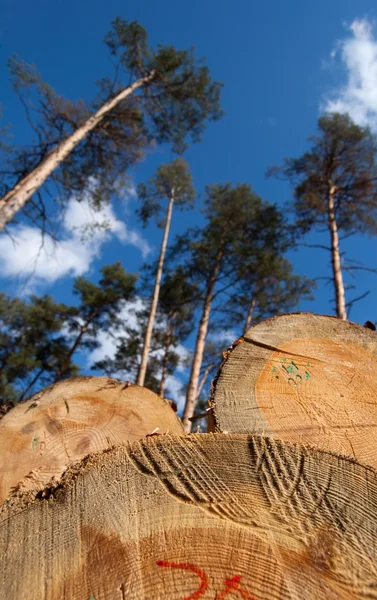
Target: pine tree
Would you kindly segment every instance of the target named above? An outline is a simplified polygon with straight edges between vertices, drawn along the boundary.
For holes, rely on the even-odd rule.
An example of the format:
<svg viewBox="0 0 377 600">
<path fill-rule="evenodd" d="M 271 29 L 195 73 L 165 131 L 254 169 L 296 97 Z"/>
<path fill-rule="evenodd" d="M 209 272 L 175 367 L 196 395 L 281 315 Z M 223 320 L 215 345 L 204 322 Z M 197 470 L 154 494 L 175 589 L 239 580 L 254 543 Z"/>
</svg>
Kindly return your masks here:
<svg viewBox="0 0 377 600">
<path fill-rule="evenodd" d="M 240 266 L 242 270 L 242 276 L 235 290 L 221 313 L 227 315 L 231 315 L 233 320 L 242 324 L 242 331 L 244 335 L 252 325 L 270 317 L 291 312 L 296 308 L 301 300 L 313 300 L 313 290 L 316 286 L 315 282 L 306 277 L 294 274 L 292 263 L 286 258 L 279 254 L 268 252 L 259 252 L 253 257 L 251 262 L 246 260 Z"/>
<path fill-rule="evenodd" d="M 121 333 L 118 327 L 109 330 L 114 339 L 115 349 L 113 357 L 106 356 L 92 365 L 92 370 L 104 372 L 107 376 L 125 380 L 136 381 L 140 365 L 143 346 L 143 338 L 142 333 L 145 329 L 149 313 L 147 307 L 134 311 L 133 325 L 131 326 L 126 322 L 122 324 Z M 150 349 L 150 359 L 148 363 L 145 377 L 144 386 L 159 394 L 161 389 L 161 376 L 163 361 L 165 357 L 167 373 L 172 373 L 177 366 L 179 358 L 170 345 L 167 353 L 164 346 L 165 334 L 165 322 L 160 320 L 162 315 L 158 313 L 156 321 L 156 325 L 153 332 Z"/>
<path fill-rule="evenodd" d="M 101 271 L 102 275 L 98 285 L 82 277 L 78 277 L 75 281 L 73 289 L 74 293 L 79 296 L 80 300 L 75 316 L 70 319 L 68 327 L 71 338 L 70 347 L 62 364 L 55 374 L 55 381 L 59 380 L 65 376 L 70 360 L 78 348 L 92 350 L 98 347 L 98 335 L 100 331 L 106 331 L 116 325 L 120 325 L 119 318 L 120 311 L 123 305 L 133 299 L 135 295 L 135 287 L 137 276 L 126 273 L 120 262 L 116 263 L 102 267 Z"/>
<path fill-rule="evenodd" d="M 61 332 L 67 325 L 69 319 L 76 315 L 76 309 L 68 307 L 61 303 L 57 303 L 49 296 L 38 297 L 32 296 L 29 302 L 9 297 L 4 294 L 0 294 L 0 402 L 17 401 L 24 399 L 35 391 L 53 382 L 56 373 L 64 363 L 66 375 L 74 375 L 78 370 L 75 364 L 68 358 L 69 344 L 66 335 Z"/>
<path fill-rule="evenodd" d="M 159 393 L 161 397 L 165 397 L 166 380 L 168 375 L 172 375 L 174 371 L 174 367 L 178 367 L 179 357 L 176 350 L 178 345 L 186 340 L 194 326 L 194 312 L 198 302 L 198 290 L 196 286 L 189 282 L 185 269 L 181 266 L 172 271 L 167 273 L 164 278 L 161 288 L 160 297 L 160 306 L 161 314 L 164 315 L 165 327 L 163 345 L 164 350 L 162 358 L 160 388 Z"/>
<path fill-rule="evenodd" d="M 188 282 L 183 267 L 179 268 L 164 275 L 161 287 L 160 300 L 150 345 L 150 354 L 145 377 L 144 385 L 162 397 L 169 395 L 169 376 L 173 375 L 178 366 L 182 361 L 182 357 L 178 352 L 178 348 L 190 334 L 194 325 L 194 311 L 196 304 L 196 288 Z M 116 349 L 113 357 L 108 356 L 92 365 L 94 370 L 104 371 L 108 376 L 132 380 L 136 380 L 140 365 L 143 348 L 143 333 L 146 328 L 149 316 L 149 310 L 146 301 L 142 308 L 133 310 L 132 321 L 136 321 L 131 327 L 128 323 L 123 324 L 121 336 L 118 328 L 112 331 L 116 344 Z M 155 270 L 153 265 L 144 268 L 144 276 L 139 288 L 148 291 L 150 287 L 150 272 Z"/>
<path fill-rule="evenodd" d="M 309 138 L 311 149 L 298 159 L 286 159 L 283 167 L 270 169 L 270 174 L 281 175 L 291 181 L 294 187 L 294 197 L 293 208 L 295 213 L 297 226 L 304 234 L 313 229 L 327 228 L 331 243 L 327 248 L 331 256 L 332 274 L 335 295 L 336 313 L 339 318 L 347 319 L 346 303 L 340 247 L 339 232 L 343 232 L 347 237 L 359 233 L 377 234 L 377 166 L 376 162 L 377 140 L 370 130 L 356 125 L 348 115 L 328 114 L 321 117 L 318 122 L 318 135 Z"/>
<path fill-rule="evenodd" d="M 118 18 L 112 23 L 112 30 L 104 39 L 118 65 L 115 81 L 101 79 L 99 96 L 89 107 L 82 102 L 74 103 L 56 94 L 50 86 L 42 81 L 35 67 L 15 58 L 10 59 L 10 68 L 15 91 L 20 97 L 26 109 L 26 115 L 37 136 L 32 148 L 22 148 L 15 151 L 13 159 L 3 171 L 2 188 L 8 190 L 0 200 L 0 232 L 30 200 L 34 205 L 37 217 L 45 217 L 45 208 L 40 188 L 50 177 L 60 185 L 60 197 L 84 194 L 90 179 L 94 177 L 97 203 L 109 198 L 129 165 L 139 158 L 146 143 L 154 140 L 158 143 L 171 143 L 174 151 L 181 152 L 185 149 L 189 135 L 194 142 L 200 140 L 207 121 L 220 118 L 222 112 L 220 106 L 220 84 L 211 80 L 208 67 L 201 61 L 197 61 L 191 50 L 178 50 L 171 46 L 160 45 L 155 49 L 148 45 L 147 31 L 138 22 Z M 35 124 L 31 118 L 34 105 L 38 117 Z M 120 80 L 123 75 L 124 85 Z"/>
<path fill-rule="evenodd" d="M 156 219 L 158 226 L 165 228 L 161 245 L 148 321 L 145 333 L 143 351 L 137 379 L 137 384 L 142 386 L 144 383 L 148 360 L 153 329 L 159 298 L 164 263 L 172 217 L 173 206 L 183 209 L 192 207 L 195 196 L 195 191 L 193 187 L 191 174 L 188 165 L 184 159 L 178 158 L 168 164 L 164 164 L 159 167 L 154 177 L 146 185 L 142 184 L 138 188 L 138 194 L 142 204 L 138 213 L 145 226 L 153 215 Z M 167 202 L 167 208 L 165 213 L 162 204 L 163 200 Z M 160 218 L 161 212 L 164 216 Z"/>
<path fill-rule="evenodd" d="M 260 247 L 277 254 L 284 252 L 291 243 L 283 216 L 276 207 L 263 201 L 245 183 L 234 187 L 230 184 L 207 186 L 204 204 L 204 215 L 207 223 L 202 229 L 197 228 L 180 237 L 171 252 L 173 256 L 179 257 L 185 261 L 190 274 L 190 279 L 201 291 L 201 300 L 200 317 L 186 399 L 183 421 L 185 429 L 189 431 L 191 427 L 190 419 L 193 415 L 197 401 L 197 396 L 204 350 L 210 323 L 211 311 L 224 305 L 227 300 L 227 294 L 232 294 L 244 275 L 243 265 L 246 259 L 251 265 L 251 257 L 260 254 Z M 232 318 L 227 318 L 225 328 L 231 327 L 233 322 Z"/>
<path fill-rule="evenodd" d="M 78 373 L 80 369 L 74 361 L 77 351 L 92 350 L 99 345 L 98 336 L 100 332 L 123 324 L 119 322 L 119 315 L 124 304 L 134 298 L 135 290 L 136 276 L 125 272 L 120 263 L 102 267 L 102 276 L 98 285 L 81 277 L 75 279 L 74 292 L 81 298 L 78 306 L 68 306 L 62 303 L 57 303 L 49 296 L 36 297 L 32 296 L 29 301 L 16 299 L 0 294 L 0 402 L 15 401 L 22 400 L 49 384 Z"/>
</svg>

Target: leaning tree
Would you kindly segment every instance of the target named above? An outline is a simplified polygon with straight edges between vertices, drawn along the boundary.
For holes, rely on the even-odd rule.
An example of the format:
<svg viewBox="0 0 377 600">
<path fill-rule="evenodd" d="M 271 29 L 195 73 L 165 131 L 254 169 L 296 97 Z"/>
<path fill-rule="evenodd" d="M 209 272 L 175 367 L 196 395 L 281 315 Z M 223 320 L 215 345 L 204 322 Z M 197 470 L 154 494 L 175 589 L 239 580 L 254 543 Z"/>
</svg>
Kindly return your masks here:
<svg viewBox="0 0 377 600">
<path fill-rule="evenodd" d="M 172 144 L 174 151 L 183 152 L 189 136 L 194 142 L 199 140 L 208 120 L 218 119 L 221 115 L 220 100 L 221 84 L 212 80 L 207 65 L 196 59 L 192 50 L 177 50 L 174 46 L 158 45 L 156 49 L 149 45 L 147 31 L 136 21 L 130 22 L 119 17 L 112 22 L 112 29 L 104 40 L 117 63 L 115 80 L 101 79 L 99 96 L 88 106 L 82 101 L 74 103 L 60 96 L 47 84 L 43 82 L 35 67 L 15 58 L 10 59 L 10 68 L 13 85 L 25 108 L 27 118 L 37 138 L 31 147 L 16 149 L 1 170 L 0 190 L 4 190 L 0 202 L 0 232 L 18 211 L 27 209 L 27 202 L 34 207 L 33 216 L 46 218 L 46 210 L 40 190 L 42 185 L 51 179 L 60 185 L 60 198 L 74 194 L 78 197 L 87 191 L 88 181 L 95 180 L 91 190 L 97 203 L 109 198 L 122 180 L 121 174 L 141 156 L 143 148 L 152 141 Z"/>
</svg>

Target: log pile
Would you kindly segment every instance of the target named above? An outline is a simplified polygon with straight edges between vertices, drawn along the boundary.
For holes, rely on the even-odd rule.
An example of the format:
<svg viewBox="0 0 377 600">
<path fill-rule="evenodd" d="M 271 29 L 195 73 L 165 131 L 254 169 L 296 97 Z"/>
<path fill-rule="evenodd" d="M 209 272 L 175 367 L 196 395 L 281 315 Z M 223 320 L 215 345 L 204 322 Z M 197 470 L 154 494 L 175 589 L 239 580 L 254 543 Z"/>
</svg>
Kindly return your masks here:
<svg viewBox="0 0 377 600">
<path fill-rule="evenodd" d="M 334 318 L 300 314 L 270 319 L 253 328 L 224 354 L 224 362 L 213 385 L 211 402 L 217 433 L 184 435 L 181 425 L 168 403 L 147 390 L 101 378 L 82 378 L 57 384 L 9 411 L 0 422 L 1 463 L 0 474 L 0 599 L 175 600 L 215 599 L 220 600 L 319 600 L 377 598 L 377 455 L 376 449 L 377 333 Z"/>
</svg>

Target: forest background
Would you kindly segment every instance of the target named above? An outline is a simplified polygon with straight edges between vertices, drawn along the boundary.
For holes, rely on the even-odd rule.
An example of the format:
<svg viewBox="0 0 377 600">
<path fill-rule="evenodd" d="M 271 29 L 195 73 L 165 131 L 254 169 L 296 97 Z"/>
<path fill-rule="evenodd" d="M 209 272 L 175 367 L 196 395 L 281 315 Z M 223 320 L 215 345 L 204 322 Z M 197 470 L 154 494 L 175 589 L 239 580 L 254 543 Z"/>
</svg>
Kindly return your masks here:
<svg viewBox="0 0 377 600">
<path fill-rule="evenodd" d="M 0 101 L 3 108 L 2 127 L 11 123 L 9 143 L 12 147 L 31 147 L 37 137 L 9 80 L 8 58 L 15 55 L 32 64 L 58 95 L 73 101 L 91 102 L 97 92 L 95 82 L 102 77 L 114 77 L 114 62 L 102 42 L 117 14 L 131 22 L 136 20 L 146 29 L 150 45 L 170 44 L 179 49 L 194 48 L 196 58 L 205 57 L 212 79 L 224 83 L 221 92 L 222 119 L 206 122 L 201 143 L 190 143 L 183 155 L 193 176 L 194 208 L 174 211 L 168 245 L 173 248 L 177 235 L 185 234 L 191 228 L 205 226 L 204 206 L 206 185 L 247 184 L 258 197 L 276 205 L 293 225 L 296 217 L 285 208 L 294 195 L 290 181 L 265 177 L 270 166 L 283 164 L 285 157 L 298 158 L 310 148 L 307 138 L 317 133 L 317 120 L 326 112 L 347 113 L 355 123 L 377 133 L 377 33 L 373 1 L 333 0 L 330 5 L 322 0 L 312 5 L 294 0 L 284 4 L 276 0 L 262 5 L 244 0 L 232 4 L 211 0 L 176 3 L 170 0 L 118 2 L 50 2 L 39 0 L 35 3 L 4 1 L 0 13 Z M 43 196 L 51 224 L 41 238 L 41 224 L 20 213 L 0 235 L 0 287 L 9 304 L 2 307 L 2 336 L 10 332 L 4 315 L 9 315 L 11 298 L 29 304 L 31 295 L 40 298 L 47 294 L 57 302 L 83 310 L 61 318 L 62 328 L 52 331 L 50 342 L 63 332 L 66 346 L 53 349 L 54 363 L 46 366 L 43 376 L 33 382 L 39 366 L 18 364 L 19 372 L 5 373 L 20 399 L 55 379 L 64 366 L 67 374 L 111 374 L 126 379 L 136 379 L 152 289 L 153 275 L 163 233 L 152 217 L 144 228 L 136 212 L 142 207 L 137 187 L 148 182 L 160 166 L 178 158 L 170 143 L 157 143 L 148 148 L 143 159 L 127 169 L 127 186 L 97 213 L 91 206 L 90 194 L 97 172 L 89 173 L 87 189 L 80 203 L 73 193 L 57 208 L 58 189 Z M 376 239 L 361 232 L 342 241 L 342 262 L 349 319 L 356 322 L 375 321 L 376 291 Z M 298 245 L 284 253 L 296 275 L 315 281 L 312 292 L 304 293 L 292 309 L 323 314 L 336 314 L 330 257 L 320 246 L 329 245 L 329 233 L 312 231 L 296 241 Z M 125 282 L 128 305 L 107 312 L 82 343 L 66 359 L 79 330 L 70 327 L 73 321 L 81 327 L 90 299 L 84 297 L 87 282 L 97 285 L 103 274 L 100 269 L 119 261 L 128 274 L 140 275 L 134 291 L 130 279 Z M 234 319 L 240 291 L 230 285 L 232 317 L 218 309 L 213 313 L 199 380 L 207 375 L 201 394 L 202 401 L 208 396 L 208 384 L 216 369 L 223 350 L 243 332 L 245 318 Z M 201 307 L 193 304 L 188 328 L 176 342 L 164 392 L 183 410 Z M 154 370 L 148 383 L 159 391 L 164 340 L 154 340 Z M 116 358 L 125 328 L 133 330 L 126 332 L 128 361 L 110 365 L 105 360 Z M 283 305 L 276 296 L 260 316 L 276 314 Z M 166 331 L 166 315 L 158 316 L 161 335 Z M 3 401 L 12 395 L 3 382 Z M 39 307 L 36 321 L 49 309 Z M 181 266 L 190 261 L 182 254 Z"/>
</svg>

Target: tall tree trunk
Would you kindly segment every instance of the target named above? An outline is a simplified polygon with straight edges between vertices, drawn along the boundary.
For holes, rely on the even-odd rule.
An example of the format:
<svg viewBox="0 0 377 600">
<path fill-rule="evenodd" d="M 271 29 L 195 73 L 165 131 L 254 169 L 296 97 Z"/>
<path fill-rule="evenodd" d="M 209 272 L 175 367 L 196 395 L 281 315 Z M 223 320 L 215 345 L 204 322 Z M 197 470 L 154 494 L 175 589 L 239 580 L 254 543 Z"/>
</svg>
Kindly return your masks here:
<svg viewBox="0 0 377 600">
<path fill-rule="evenodd" d="M 103 118 L 123 100 L 145 84 L 152 80 L 156 71 L 152 71 L 149 75 L 136 81 L 107 102 L 80 127 L 73 133 L 54 148 L 48 154 L 35 169 L 20 181 L 0 199 L 0 232 L 7 224 L 26 203 L 51 174 L 86 136 L 91 131 L 100 123 Z"/>
<path fill-rule="evenodd" d="M 250 328 L 253 314 L 256 304 L 256 291 L 254 291 L 254 295 L 252 299 L 251 303 L 249 307 L 248 312 L 243 331 L 243 335 L 245 335 Z"/>
<path fill-rule="evenodd" d="M 224 250 L 222 247 L 218 253 L 208 284 L 198 331 L 189 382 L 187 390 L 186 400 L 183 417 L 183 427 L 186 432 L 190 432 L 192 424 L 189 419 L 193 416 L 197 402 L 197 392 L 199 384 L 200 371 L 203 358 L 206 336 L 207 336 L 211 306 L 215 286 Z"/>
<path fill-rule="evenodd" d="M 333 278 L 335 290 L 336 308 L 337 316 L 343 320 L 347 320 L 344 285 L 340 262 L 339 241 L 338 230 L 335 215 L 335 204 L 334 199 L 336 191 L 336 187 L 329 181 L 328 202 L 328 218 L 331 240 L 331 250 L 333 274 Z"/>
<path fill-rule="evenodd" d="M 160 387 L 159 393 L 160 397 L 164 398 L 165 392 L 166 380 L 168 368 L 168 355 L 171 343 L 172 334 L 171 330 L 171 326 L 168 320 L 165 337 L 165 343 L 164 354 L 162 362 L 162 369 Z"/>
<path fill-rule="evenodd" d="M 138 373 L 137 385 L 143 386 L 145 379 L 149 353 L 150 349 L 152 335 L 157 308 L 159 297 L 164 262 L 168 238 L 171 222 L 172 213 L 175 196 L 174 187 L 171 191 L 171 195 L 168 207 L 166 222 L 160 253 L 154 288 L 151 307 L 146 332 L 144 342 L 143 352 L 141 362 Z"/>
</svg>

